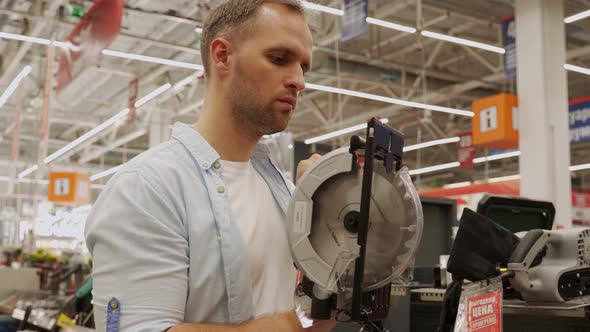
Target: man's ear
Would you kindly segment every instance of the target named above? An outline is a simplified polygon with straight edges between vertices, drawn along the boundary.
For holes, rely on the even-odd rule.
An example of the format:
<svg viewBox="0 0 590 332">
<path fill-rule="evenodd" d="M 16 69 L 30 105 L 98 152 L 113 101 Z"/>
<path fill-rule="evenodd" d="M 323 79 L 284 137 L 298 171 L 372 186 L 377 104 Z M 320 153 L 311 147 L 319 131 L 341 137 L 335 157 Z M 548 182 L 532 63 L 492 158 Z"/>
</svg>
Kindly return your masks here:
<svg viewBox="0 0 590 332">
<path fill-rule="evenodd" d="M 232 51 L 231 47 L 231 43 L 227 40 L 223 38 L 217 38 L 212 41 L 210 46 L 211 62 L 211 68 L 217 73 L 220 78 L 226 76 L 229 71 L 230 65 L 230 58 Z"/>
</svg>

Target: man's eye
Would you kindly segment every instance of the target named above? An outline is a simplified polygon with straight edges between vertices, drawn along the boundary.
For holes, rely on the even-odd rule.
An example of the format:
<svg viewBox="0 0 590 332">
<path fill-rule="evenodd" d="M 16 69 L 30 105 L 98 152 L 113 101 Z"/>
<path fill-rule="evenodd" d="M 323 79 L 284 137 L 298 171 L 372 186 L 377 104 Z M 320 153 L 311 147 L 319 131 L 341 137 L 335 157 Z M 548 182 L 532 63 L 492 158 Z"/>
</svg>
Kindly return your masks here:
<svg viewBox="0 0 590 332">
<path fill-rule="evenodd" d="M 272 55 L 271 60 L 274 64 L 281 65 L 286 63 L 286 60 L 282 57 L 277 56 L 273 56 Z"/>
</svg>

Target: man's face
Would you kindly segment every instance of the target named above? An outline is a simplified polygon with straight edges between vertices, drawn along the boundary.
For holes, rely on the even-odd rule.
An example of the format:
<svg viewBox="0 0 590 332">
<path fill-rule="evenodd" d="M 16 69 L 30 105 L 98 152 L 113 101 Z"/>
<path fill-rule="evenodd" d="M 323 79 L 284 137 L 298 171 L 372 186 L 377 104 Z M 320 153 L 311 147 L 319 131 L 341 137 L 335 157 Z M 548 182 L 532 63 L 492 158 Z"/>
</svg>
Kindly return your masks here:
<svg viewBox="0 0 590 332">
<path fill-rule="evenodd" d="M 305 85 L 303 75 L 311 67 L 312 38 L 311 33 L 303 17 L 294 13 L 284 5 L 268 3 L 260 8 L 249 34 L 244 41 L 239 42 L 235 55 L 230 76 L 229 91 L 232 113 L 238 125 L 248 132 L 257 135 L 271 134 L 284 130 L 296 106 L 298 93 L 303 90 Z"/>
</svg>

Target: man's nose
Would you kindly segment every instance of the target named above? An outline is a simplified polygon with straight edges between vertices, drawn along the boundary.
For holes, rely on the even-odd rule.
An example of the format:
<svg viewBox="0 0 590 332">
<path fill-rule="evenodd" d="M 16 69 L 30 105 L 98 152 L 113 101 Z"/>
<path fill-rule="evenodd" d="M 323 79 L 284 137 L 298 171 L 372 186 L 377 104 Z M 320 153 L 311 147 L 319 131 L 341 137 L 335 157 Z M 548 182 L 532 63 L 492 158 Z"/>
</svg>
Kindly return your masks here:
<svg viewBox="0 0 590 332">
<path fill-rule="evenodd" d="M 303 73 L 303 71 L 299 66 L 298 69 L 294 69 L 289 75 L 286 82 L 287 87 L 289 90 L 293 90 L 297 92 L 298 92 L 302 91 L 305 87 L 305 81 Z"/>
</svg>

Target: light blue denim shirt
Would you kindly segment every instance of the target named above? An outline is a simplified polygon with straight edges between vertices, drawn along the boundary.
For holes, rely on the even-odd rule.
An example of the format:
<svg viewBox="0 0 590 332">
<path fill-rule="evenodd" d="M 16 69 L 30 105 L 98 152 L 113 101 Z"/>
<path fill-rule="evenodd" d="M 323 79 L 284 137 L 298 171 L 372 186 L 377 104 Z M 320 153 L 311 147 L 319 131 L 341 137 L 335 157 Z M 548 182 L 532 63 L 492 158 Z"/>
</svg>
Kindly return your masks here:
<svg viewBox="0 0 590 332">
<path fill-rule="evenodd" d="M 242 239 L 238 229 L 229 216 L 229 208 L 220 174 L 223 170 L 217 152 L 189 125 L 176 123 L 170 140 L 136 157 L 119 170 L 109 183 L 94 205 L 86 223 L 85 234 L 88 248 L 93 256 L 93 301 L 97 331 L 106 331 L 107 316 L 117 315 L 120 331 L 161 331 L 183 322 L 238 324 L 253 318 L 252 282 Z M 258 144 L 251 158 L 253 165 L 268 184 L 277 202 L 285 213 L 294 187 L 272 163 L 266 146 Z M 107 305 L 114 297 L 120 302 L 119 313 L 107 314 Z"/>
</svg>

